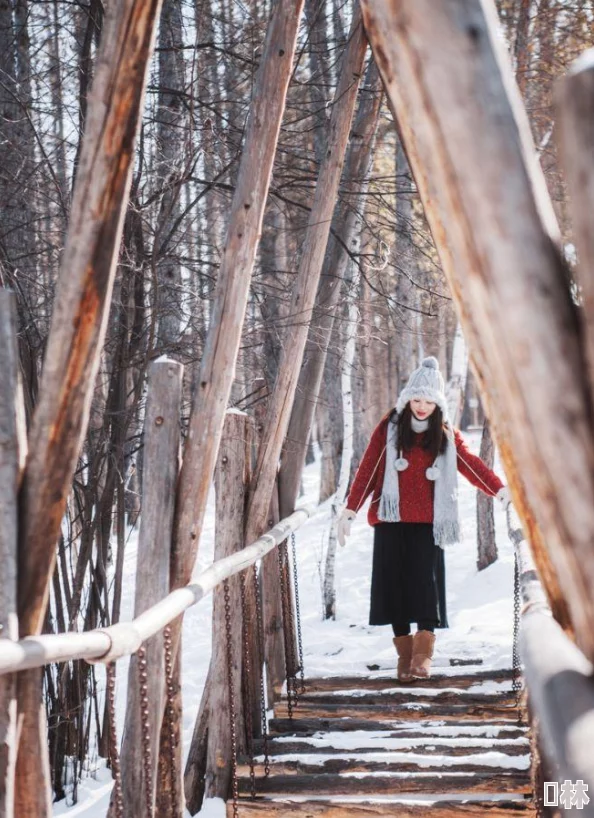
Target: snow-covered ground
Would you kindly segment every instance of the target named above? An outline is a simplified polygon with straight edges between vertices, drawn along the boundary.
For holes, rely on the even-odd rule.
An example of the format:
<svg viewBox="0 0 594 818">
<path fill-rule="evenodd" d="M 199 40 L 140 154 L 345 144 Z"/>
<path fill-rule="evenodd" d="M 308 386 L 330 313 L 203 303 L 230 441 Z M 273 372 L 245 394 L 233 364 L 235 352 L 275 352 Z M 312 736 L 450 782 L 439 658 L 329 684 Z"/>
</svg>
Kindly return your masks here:
<svg viewBox="0 0 594 818">
<path fill-rule="evenodd" d="M 366 508 L 360 511 L 345 549 L 339 549 L 337 569 L 337 620 L 321 621 L 321 567 L 328 535 L 329 505 L 325 505 L 297 534 L 297 546 L 305 669 L 307 676 L 368 674 L 367 665 L 374 664 L 387 669 L 396 666 L 390 627 L 372 627 L 367 624 L 372 550 L 372 530 L 366 523 Z M 476 568 L 476 490 L 460 477 L 460 510 L 464 541 L 446 550 L 446 575 L 449 629 L 437 631 L 434 666 L 444 673 L 450 668 L 450 659 L 482 659 L 482 668 L 511 667 L 513 609 L 513 551 L 506 534 L 505 514 L 497 505 L 495 513 L 499 560 L 480 574 Z M 187 752 L 205 680 L 211 649 L 211 596 L 187 612 L 184 620 L 183 655 L 184 744 Z M 78 787 L 78 804 L 69 807 L 64 801 L 55 805 L 54 815 L 72 818 L 105 818 L 111 786 L 111 775 L 100 762 L 91 766 L 88 776 Z M 136 539 L 133 534 L 126 549 L 123 618 L 131 618 L 134 584 Z M 205 568 L 212 561 L 214 530 L 214 496 L 211 496 L 198 564 Z M 305 496 L 302 501 L 316 501 L 320 466 L 315 463 L 307 467 L 304 479 Z M 120 735 L 125 701 L 126 663 L 121 661 L 118 665 L 118 715 Z M 202 812 L 203 818 L 223 815 L 222 804 L 211 803 Z M 478 452 L 481 433 L 473 432 L 465 436 L 472 451 Z M 496 471 L 504 479 L 502 469 L 496 463 Z"/>
</svg>

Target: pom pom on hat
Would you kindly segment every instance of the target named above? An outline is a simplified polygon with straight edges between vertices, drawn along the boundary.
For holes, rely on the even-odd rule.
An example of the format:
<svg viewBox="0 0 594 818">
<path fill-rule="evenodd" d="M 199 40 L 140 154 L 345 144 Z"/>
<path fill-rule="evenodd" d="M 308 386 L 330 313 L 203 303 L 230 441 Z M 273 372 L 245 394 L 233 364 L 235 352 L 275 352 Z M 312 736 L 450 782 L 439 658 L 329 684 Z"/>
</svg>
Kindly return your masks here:
<svg viewBox="0 0 594 818">
<path fill-rule="evenodd" d="M 425 358 L 422 362 L 422 366 L 432 369 L 439 370 L 439 363 L 437 359 L 433 355 Z"/>
</svg>

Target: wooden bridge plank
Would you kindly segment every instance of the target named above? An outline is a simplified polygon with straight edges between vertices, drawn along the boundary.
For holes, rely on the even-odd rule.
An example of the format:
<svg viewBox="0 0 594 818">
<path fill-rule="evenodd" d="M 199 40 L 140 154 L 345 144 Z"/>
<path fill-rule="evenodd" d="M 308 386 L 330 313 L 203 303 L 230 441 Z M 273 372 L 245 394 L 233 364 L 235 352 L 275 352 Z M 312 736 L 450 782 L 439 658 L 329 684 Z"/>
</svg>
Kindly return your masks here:
<svg viewBox="0 0 594 818">
<path fill-rule="evenodd" d="M 365 731 L 385 731 L 386 737 L 414 737 L 425 736 L 430 740 L 431 734 L 419 728 L 434 727 L 445 724 L 450 727 L 458 727 L 462 736 L 465 728 L 478 727 L 502 737 L 511 738 L 526 737 L 529 729 L 524 725 L 519 725 L 515 719 L 495 721 L 481 718 L 465 719 L 463 714 L 447 719 L 429 714 L 424 718 L 417 712 L 418 721 L 414 722 L 405 728 L 394 716 L 388 721 L 392 724 L 373 718 L 359 718 L 355 716 L 344 718 L 335 716 L 327 717 L 318 717 L 304 716 L 291 720 L 287 717 L 270 719 L 269 724 L 269 731 L 272 736 L 289 735 L 304 737 L 319 733 L 334 732 L 346 732 L 354 730 Z"/>
<path fill-rule="evenodd" d="M 450 772 L 485 775 L 490 774 L 523 773 L 528 771 L 511 769 L 504 757 L 499 765 L 471 762 L 465 760 L 461 763 L 457 763 L 444 765 L 441 759 L 426 755 L 419 761 L 408 761 L 406 752 L 389 752 L 392 757 L 389 761 L 369 761 L 359 758 L 327 758 L 321 763 L 310 761 L 271 759 L 270 776 L 292 775 L 315 776 L 322 774 L 340 774 L 345 772 L 372 773 L 384 772 L 388 773 L 421 772 L 431 772 L 438 774 Z M 249 765 L 243 764 L 238 767 L 238 776 L 249 776 Z M 262 775 L 264 771 L 263 764 L 257 764 L 256 775 Z"/>
<path fill-rule="evenodd" d="M 527 738 L 521 738 L 511 741 L 497 740 L 487 737 L 476 737 L 482 743 L 474 745 L 443 743 L 442 737 L 436 737 L 425 734 L 414 737 L 404 738 L 401 746 L 393 750 L 397 752 L 410 752 L 421 753 L 430 748 L 430 754 L 454 757 L 479 754 L 489 751 L 496 751 L 512 757 L 528 754 L 529 750 L 529 743 Z M 277 755 L 292 754 L 307 754 L 316 753 L 322 755 L 338 754 L 346 752 L 364 754 L 384 751 L 377 734 L 372 734 L 375 738 L 365 745 L 362 737 L 360 746 L 347 749 L 330 744 L 320 747 L 316 742 L 300 741 L 284 741 L 278 742 L 273 739 L 268 742 L 268 754 L 272 758 Z M 257 741 L 254 747 L 256 754 L 262 754 L 264 750 L 263 741 Z M 399 734 L 392 734 L 386 733 L 386 738 L 400 738 Z M 464 737 L 460 741 L 466 741 L 468 737 Z"/>
<path fill-rule="evenodd" d="M 419 694 L 404 690 L 399 690 L 388 688 L 383 691 L 367 691 L 359 693 L 346 690 L 334 693 L 330 692 L 307 693 L 299 695 L 299 709 L 305 703 L 313 705 L 332 705 L 337 704 L 358 707 L 362 705 L 380 705 L 417 704 L 430 707 L 434 705 L 458 704 L 466 706 L 472 705 L 491 704 L 512 707 L 516 706 L 517 700 L 516 694 L 511 691 L 507 693 L 470 693 L 465 690 L 432 692 Z M 287 704 L 284 696 L 278 704 Z"/>
<path fill-rule="evenodd" d="M 312 775 L 282 775 L 257 778 L 256 783 L 257 792 L 261 794 L 285 796 L 302 794 L 307 796 L 314 792 L 320 795 L 344 795 L 422 793 L 428 794 L 443 793 L 489 793 L 493 794 L 514 793 L 522 794 L 531 792 L 531 784 L 528 771 L 516 771 L 503 773 L 499 771 L 486 774 L 455 774 L 448 771 L 432 774 L 375 775 L 371 776 L 319 773 Z M 250 779 L 248 774 L 238 780 L 240 794 L 250 792 Z"/>
<path fill-rule="evenodd" d="M 426 816 L 433 818 L 474 818 L 474 816 L 493 818 L 513 818 L 519 816 L 530 818 L 536 814 L 532 803 L 519 800 L 469 800 L 465 801 L 445 800 L 423 803 L 412 803 L 404 801 L 382 802 L 364 802 L 358 803 L 318 800 L 320 801 L 293 802 L 286 800 L 268 800 L 259 798 L 253 801 L 239 800 L 238 818 L 258 818 L 262 815 L 274 814 L 275 818 L 381 818 L 419 818 Z M 227 805 L 227 818 L 233 818 L 233 804 L 230 800 Z"/>
<path fill-rule="evenodd" d="M 322 704 L 300 701 L 294 712 L 294 724 L 304 718 L 356 718 L 363 719 L 368 718 L 376 721 L 437 720 L 444 721 L 474 719 L 485 721 L 516 721 L 518 717 L 518 709 L 514 706 L 494 703 L 434 704 L 421 704 L 414 702 L 407 704 L 401 704 L 391 707 L 386 704 Z M 289 716 L 286 702 L 280 702 L 275 705 L 274 712 L 276 719 L 285 719 Z"/>
<path fill-rule="evenodd" d="M 475 673 L 455 674 L 445 674 L 435 673 L 427 680 L 415 680 L 414 684 L 403 684 L 398 682 L 395 677 L 391 678 L 385 675 L 375 675 L 371 671 L 369 675 L 344 677 L 313 677 L 305 679 L 305 689 L 307 693 L 356 688 L 360 689 L 379 690 L 389 687 L 397 687 L 403 690 L 412 687 L 447 688 L 451 687 L 460 688 L 467 688 L 483 683 L 490 682 L 503 683 L 512 681 L 512 671 L 508 669 L 500 670 L 482 670 Z"/>
</svg>

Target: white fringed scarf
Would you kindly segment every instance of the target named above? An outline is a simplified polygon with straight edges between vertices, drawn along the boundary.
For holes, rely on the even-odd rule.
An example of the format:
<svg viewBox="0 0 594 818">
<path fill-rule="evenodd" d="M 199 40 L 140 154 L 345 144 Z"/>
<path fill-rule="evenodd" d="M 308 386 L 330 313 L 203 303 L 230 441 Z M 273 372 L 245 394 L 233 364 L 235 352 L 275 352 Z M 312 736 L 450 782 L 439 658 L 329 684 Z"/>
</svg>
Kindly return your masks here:
<svg viewBox="0 0 594 818">
<path fill-rule="evenodd" d="M 454 436 L 450 428 L 446 427 L 447 444 L 444 452 L 438 455 L 434 463 L 426 472 L 427 479 L 434 481 L 434 511 L 433 530 L 435 543 L 443 548 L 447 544 L 458 542 L 460 538 L 457 495 L 457 453 Z M 385 471 L 381 498 L 378 511 L 379 520 L 390 522 L 400 522 L 398 472 L 406 469 L 408 464 L 399 451 L 397 435 L 398 423 L 388 422 Z"/>
</svg>

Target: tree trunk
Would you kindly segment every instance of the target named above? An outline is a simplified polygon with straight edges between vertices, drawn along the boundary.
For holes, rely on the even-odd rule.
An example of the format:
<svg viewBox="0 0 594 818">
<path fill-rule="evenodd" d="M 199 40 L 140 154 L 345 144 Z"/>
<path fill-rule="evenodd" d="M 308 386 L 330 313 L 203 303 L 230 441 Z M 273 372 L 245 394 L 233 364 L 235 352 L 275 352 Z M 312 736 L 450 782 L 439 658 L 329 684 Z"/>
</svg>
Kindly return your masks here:
<svg viewBox="0 0 594 818">
<path fill-rule="evenodd" d="M 484 2 L 431 4 L 423 0 L 406 0 L 393 7 L 382 0 L 363 0 L 365 22 L 399 126 L 472 355 L 474 372 L 479 382 L 518 509 L 531 536 L 535 559 L 556 616 L 568 628 L 567 604 L 581 648 L 594 657 L 594 565 L 590 548 L 594 533 L 594 450 L 591 418 L 582 378 L 583 360 L 577 320 L 559 250 L 558 227 L 535 156 L 528 125 L 498 31 L 494 8 Z M 556 582 L 555 572 L 564 588 L 565 600 Z"/>
<path fill-rule="evenodd" d="M 493 508 L 493 498 L 489 497 L 479 490 L 477 496 L 477 543 L 478 549 L 477 568 L 480 572 L 496 561 L 498 556 L 495 533 L 495 528 Z M 481 459 L 489 468 L 493 469 L 495 449 L 489 421 L 485 417 L 479 455 Z"/>
<path fill-rule="evenodd" d="M 17 546 L 18 534 L 17 503 L 18 487 L 26 448 L 24 410 L 18 372 L 18 357 L 15 307 L 13 294 L 0 289 L 0 370 L 2 377 L 0 384 L 0 564 L 2 568 L 2 581 L 0 585 L 0 638 L 18 640 L 17 598 Z M 11 674 L 0 677 L 0 818 L 13 818 L 14 800 L 14 779 L 16 763 L 16 729 L 17 725 L 16 676 Z"/>
</svg>

